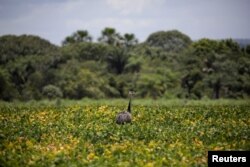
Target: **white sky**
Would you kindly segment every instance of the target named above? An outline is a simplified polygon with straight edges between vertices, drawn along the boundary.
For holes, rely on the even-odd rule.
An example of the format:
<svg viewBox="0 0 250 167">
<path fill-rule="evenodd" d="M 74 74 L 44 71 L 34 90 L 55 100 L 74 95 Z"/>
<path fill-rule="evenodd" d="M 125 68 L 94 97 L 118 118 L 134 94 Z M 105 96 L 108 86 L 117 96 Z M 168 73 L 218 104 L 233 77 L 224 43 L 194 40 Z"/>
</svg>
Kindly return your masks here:
<svg viewBox="0 0 250 167">
<path fill-rule="evenodd" d="M 11 34 L 30 34 L 37 35 L 50 41 L 55 44 L 60 45 L 63 39 L 77 30 L 88 30 L 91 35 L 96 39 L 100 36 L 102 30 L 106 27 L 114 27 L 119 33 L 134 33 L 139 41 L 143 41 L 153 32 L 161 30 L 171 30 L 176 29 L 188 35 L 193 39 L 197 39 L 205 37 L 217 39 L 224 38 L 250 38 L 250 0 L 42 0 L 0 0 L 0 35 Z"/>
</svg>

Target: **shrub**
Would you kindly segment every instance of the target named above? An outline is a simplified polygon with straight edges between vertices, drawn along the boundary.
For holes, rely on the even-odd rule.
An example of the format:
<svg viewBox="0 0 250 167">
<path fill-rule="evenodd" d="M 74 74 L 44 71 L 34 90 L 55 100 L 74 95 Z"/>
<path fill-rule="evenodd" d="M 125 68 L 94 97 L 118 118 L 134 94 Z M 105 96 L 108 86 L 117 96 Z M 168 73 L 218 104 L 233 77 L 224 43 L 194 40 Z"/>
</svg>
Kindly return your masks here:
<svg viewBox="0 0 250 167">
<path fill-rule="evenodd" d="M 63 95 L 62 91 L 61 90 L 61 89 L 56 86 L 52 85 L 47 85 L 43 87 L 43 95 L 50 99 L 59 98 L 61 98 Z"/>
</svg>

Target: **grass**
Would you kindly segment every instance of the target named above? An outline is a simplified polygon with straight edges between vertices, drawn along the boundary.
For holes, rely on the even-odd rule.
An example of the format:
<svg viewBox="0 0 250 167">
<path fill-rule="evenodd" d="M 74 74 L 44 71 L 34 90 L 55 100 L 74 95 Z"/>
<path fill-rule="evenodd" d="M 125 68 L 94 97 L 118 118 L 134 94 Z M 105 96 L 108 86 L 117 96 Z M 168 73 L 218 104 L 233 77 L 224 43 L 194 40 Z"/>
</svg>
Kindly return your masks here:
<svg viewBox="0 0 250 167">
<path fill-rule="evenodd" d="M 207 166 L 207 150 L 250 150 L 250 104 L 248 100 L 243 101 L 227 100 L 211 101 L 213 100 L 201 101 L 169 100 L 134 100 L 133 105 L 133 123 L 121 126 L 115 124 L 114 120 L 117 113 L 126 108 L 127 100 L 96 100 L 85 99 L 80 101 L 63 100 L 59 102 L 53 101 L 33 101 L 26 103 L 17 102 L 13 103 L 0 102 L 0 163 L 3 166 Z"/>
</svg>

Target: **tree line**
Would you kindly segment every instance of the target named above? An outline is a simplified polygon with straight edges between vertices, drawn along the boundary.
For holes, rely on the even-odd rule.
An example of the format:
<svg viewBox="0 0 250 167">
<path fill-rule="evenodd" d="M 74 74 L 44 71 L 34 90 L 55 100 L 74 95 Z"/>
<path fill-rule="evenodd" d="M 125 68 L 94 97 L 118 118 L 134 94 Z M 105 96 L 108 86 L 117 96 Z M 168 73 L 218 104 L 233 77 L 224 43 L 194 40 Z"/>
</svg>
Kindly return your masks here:
<svg viewBox="0 0 250 167">
<path fill-rule="evenodd" d="M 34 99 L 38 100 L 46 98 L 56 98 L 79 99 L 87 97 L 90 98 L 121 98 L 126 97 L 129 90 L 135 90 L 138 97 L 145 98 L 182 98 L 197 99 L 210 98 L 214 99 L 225 98 L 249 98 L 250 92 L 250 45 L 242 48 L 236 42 L 231 39 L 217 40 L 208 39 L 204 38 L 197 41 L 193 41 L 185 34 L 177 30 L 165 31 L 160 31 L 150 34 L 145 42 L 139 42 L 134 34 L 127 33 L 122 35 L 113 28 L 108 27 L 103 30 L 97 42 L 93 42 L 93 39 L 87 30 L 79 30 L 66 37 L 60 46 L 53 45 L 48 41 L 37 36 L 29 35 L 23 35 L 19 36 L 11 35 L 5 35 L 0 37 L 0 99 L 5 101 L 20 100 L 25 101 Z"/>
</svg>

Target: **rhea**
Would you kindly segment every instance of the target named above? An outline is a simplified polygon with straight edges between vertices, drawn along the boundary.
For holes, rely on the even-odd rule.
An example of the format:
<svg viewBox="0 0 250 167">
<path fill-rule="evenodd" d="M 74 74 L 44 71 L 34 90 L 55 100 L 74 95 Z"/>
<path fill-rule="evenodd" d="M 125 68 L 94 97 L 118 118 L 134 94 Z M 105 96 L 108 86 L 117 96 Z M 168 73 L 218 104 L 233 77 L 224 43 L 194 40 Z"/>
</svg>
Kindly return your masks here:
<svg viewBox="0 0 250 167">
<path fill-rule="evenodd" d="M 134 93 L 135 92 L 131 92 L 130 90 L 129 95 L 129 101 L 127 111 L 123 111 L 119 113 L 118 114 L 116 118 L 116 123 L 118 124 L 122 124 L 131 123 L 132 121 L 131 109 L 132 101 L 132 97 Z"/>
</svg>

